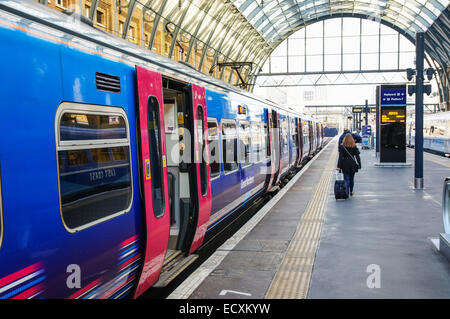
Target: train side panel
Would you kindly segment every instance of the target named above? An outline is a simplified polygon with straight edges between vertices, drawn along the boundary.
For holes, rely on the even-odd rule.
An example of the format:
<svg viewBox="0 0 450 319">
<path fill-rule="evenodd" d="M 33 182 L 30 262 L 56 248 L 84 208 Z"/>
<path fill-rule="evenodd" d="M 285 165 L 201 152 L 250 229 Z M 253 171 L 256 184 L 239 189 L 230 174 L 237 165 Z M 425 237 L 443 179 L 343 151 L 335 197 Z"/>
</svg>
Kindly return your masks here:
<svg viewBox="0 0 450 319">
<path fill-rule="evenodd" d="M 261 135 L 259 140 L 253 140 L 255 129 L 262 134 L 263 124 L 267 122 L 262 105 L 232 95 L 207 90 L 208 117 L 211 123 L 216 123 L 218 137 L 215 148 L 216 159 L 220 160 L 220 164 L 215 164 L 217 175 L 211 180 L 212 200 L 211 218 L 209 222 L 208 233 L 214 229 L 228 217 L 239 210 L 246 202 L 262 191 L 266 177 L 267 167 L 269 160 L 266 155 L 264 145 L 265 141 Z M 238 115 L 238 106 L 245 107 L 245 114 Z M 233 157 L 232 163 L 225 163 L 225 156 Z M 253 154 L 256 147 L 262 148 L 257 155 Z M 234 149 L 236 153 L 232 154 Z"/>
<path fill-rule="evenodd" d="M 0 171 L 2 191 L 4 231 L 0 249 L 0 265 L 0 298 L 48 297 L 52 298 L 123 298 L 132 294 L 143 271 L 142 267 L 148 236 L 155 228 L 145 228 L 142 181 L 145 177 L 139 151 L 140 145 L 136 66 L 124 57 L 118 58 L 107 54 L 95 43 L 75 38 L 69 41 L 58 31 L 52 36 L 28 25 L 0 25 L 0 47 L 5 55 L 0 63 L 5 75 L 1 80 L 4 105 L 0 110 Z M 225 224 L 227 217 L 241 212 L 241 208 L 264 192 L 269 175 L 277 169 L 275 184 L 288 173 L 297 152 L 288 112 L 243 94 L 206 88 L 206 112 L 210 123 L 216 123 L 216 131 L 202 135 L 207 139 L 215 135 L 220 163 L 206 170 L 208 176 L 218 172 L 210 181 L 211 215 L 202 219 L 199 224 L 207 225 L 207 235 Z M 318 138 L 314 131 L 313 121 L 305 120 L 303 124 L 303 155 L 311 157 L 317 148 Z M 276 115 L 278 142 L 269 134 L 268 113 Z M 201 245 L 203 234 L 196 237 L 194 250 Z M 272 154 L 265 151 L 271 136 Z"/>
<path fill-rule="evenodd" d="M 13 90 L 3 90 L 3 95 L 11 107 L 1 109 L 3 122 L 0 157 L 5 227 L 4 241 L 0 251 L 0 259 L 9 261 L 0 265 L 0 279 L 13 274 L 25 274 L 32 270 L 33 280 L 15 282 L 11 287 L 20 289 L 7 289 L 2 292 L 2 297 L 24 297 L 18 293 L 24 291 L 37 297 L 111 297 L 123 297 L 132 289 L 134 276 L 139 262 L 139 241 L 142 236 L 140 219 L 139 188 L 137 174 L 136 155 L 136 145 L 134 121 L 128 121 L 135 118 L 134 107 L 134 74 L 131 67 L 96 56 L 88 55 L 70 47 L 50 41 L 44 41 L 32 32 L 2 29 L 2 52 L 11 55 L 2 59 L 2 69 L 13 76 L 8 78 L 8 86 Z M 68 177 L 76 179 L 70 181 L 71 185 L 81 185 L 90 190 L 93 182 L 97 188 L 100 179 L 113 180 L 114 169 L 106 170 L 99 158 L 95 162 L 91 149 L 73 151 L 69 156 L 76 154 L 86 154 L 87 166 L 94 165 L 87 170 L 77 169 L 76 159 L 72 171 L 65 173 L 61 170 L 67 167 L 62 158 L 71 151 L 57 152 L 56 137 L 60 123 L 56 115 L 61 103 L 77 105 L 101 105 L 112 109 L 121 108 L 129 125 L 125 157 L 129 157 L 127 169 L 132 191 L 128 206 L 121 215 L 110 218 L 79 230 L 70 229 L 62 211 L 62 198 L 65 194 Z M 96 90 L 95 71 L 115 74 L 121 78 L 121 92 L 113 94 Z M 128 256 L 123 254 L 125 244 L 129 245 Z M 72 273 L 75 277 L 72 285 L 68 279 Z M 103 156 L 112 156 L 109 150 L 103 152 Z M 97 201 L 96 197 L 92 195 L 91 201 Z M 78 117 L 87 116 L 81 112 Z"/>
</svg>

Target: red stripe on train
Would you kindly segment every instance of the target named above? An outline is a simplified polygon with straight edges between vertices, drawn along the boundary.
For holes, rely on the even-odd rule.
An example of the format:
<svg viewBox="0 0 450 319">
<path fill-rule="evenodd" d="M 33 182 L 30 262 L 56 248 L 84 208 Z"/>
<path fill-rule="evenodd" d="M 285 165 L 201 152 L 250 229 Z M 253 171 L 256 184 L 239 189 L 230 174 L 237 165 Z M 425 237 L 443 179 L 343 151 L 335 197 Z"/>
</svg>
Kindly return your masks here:
<svg viewBox="0 0 450 319">
<path fill-rule="evenodd" d="M 121 248 L 138 239 L 138 235 L 136 235 L 122 242 L 120 245 Z"/>
<path fill-rule="evenodd" d="M 129 265 L 141 257 L 141 254 L 140 253 L 138 254 L 132 258 L 125 262 L 120 266 L 119 271 L 123 269 L 127 266 Z"/>
<path fill-rule="evenodd" d="M 0 279 L 0 287 L 4 286 L 36 271 L 43 267 L 42 261 L 34 264 L 16 272 Z"/>
<path fill-rule="evenodd" d="M 97 285 L 100 281 L 100 279 L 98 279 L 88 285 L 82 288 L 75 293 L 68 297 L 68 299 L 74 299 L 80 296 L 89 290 Z"/>
<path fill-rule="evenodd" d="M 11 298 L 14 299 L 26 299 L 34 295 L 42 290 L 44 286 L 43 284 L 39 284 L 35 286 L 34 286 L 27 290 Z"/>
</svg>

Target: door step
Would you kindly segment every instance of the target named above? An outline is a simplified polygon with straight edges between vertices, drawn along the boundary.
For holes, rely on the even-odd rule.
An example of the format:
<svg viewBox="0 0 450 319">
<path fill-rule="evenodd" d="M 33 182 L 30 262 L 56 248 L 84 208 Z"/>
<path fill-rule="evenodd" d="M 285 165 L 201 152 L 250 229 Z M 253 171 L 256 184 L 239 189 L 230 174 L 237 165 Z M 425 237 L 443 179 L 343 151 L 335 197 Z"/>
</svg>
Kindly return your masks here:
<svg viewBox="0 0 450 319">
<path fill-rule="evenodd" d="M 280 189 L 279 185 L 277 185 L 275 186 L 270 189 L 270 193 L 275 193 L 279 191 Z"/>
<path fill-rule="evenodd" d="M 163 269 L 175 258 L 181 254 L 183 252 L 180 250 L 168 250 L 166 254 L 165 261 L 164 259 L 163 265 Z"/>
<path fill-rule="evenodd" d="M 200 256 L 193 254 L 186 257 L 182 254 L 177 254 L 177 257 L 172 258 L 168 261 L 166 260 L 164 264 L 158 281 L 154 285 L 154 287 L 165 287 L 173 280 L 184 270 L 196 260 Z"/>
</svg>

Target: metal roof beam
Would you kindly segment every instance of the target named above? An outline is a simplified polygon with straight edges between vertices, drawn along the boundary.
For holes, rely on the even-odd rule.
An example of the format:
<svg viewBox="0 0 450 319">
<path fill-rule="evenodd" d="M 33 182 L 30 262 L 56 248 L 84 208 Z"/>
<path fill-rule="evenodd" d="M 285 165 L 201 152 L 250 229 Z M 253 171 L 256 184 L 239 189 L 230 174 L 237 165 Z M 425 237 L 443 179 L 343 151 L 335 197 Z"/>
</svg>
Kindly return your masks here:
<svg viewBox="0 0 450 319">
<path fill-rule="evenodd" d="M 121 36 L 125 39 L 127 38 L 129 28 L 136 4 L 136 0 L 130 0 L 126 6 L 123 6 L 127 8 L 127 12 L 126 19 L 124 25 L 123 32 Z"/>
</svg>

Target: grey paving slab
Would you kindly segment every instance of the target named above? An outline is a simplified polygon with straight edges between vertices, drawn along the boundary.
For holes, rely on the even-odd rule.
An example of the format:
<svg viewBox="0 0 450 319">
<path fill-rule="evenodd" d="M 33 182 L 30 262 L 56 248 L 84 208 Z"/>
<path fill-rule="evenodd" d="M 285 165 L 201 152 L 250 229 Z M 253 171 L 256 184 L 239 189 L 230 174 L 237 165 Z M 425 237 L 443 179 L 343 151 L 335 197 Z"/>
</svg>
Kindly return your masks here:
<svg viewBox="0 0 450 319">
<path fill-rule="evenodd" d="M 267 291 L 281 263 L 291 239 L 295 233 L 299 221 L 312 195 L 322 173 L 324 165 L 328 161 L 331 150 L 329 146 L 312 164 L 286 194 L 254 228 L 228 254 L 221 263 L 199 286 L 188 298 L 193 299 L 216 298 L 264 298 Z M 219 295 L 222 290 L 230 290 L 240 292 L 248 295 L 229 293 L 225 295 Z"/>
<path fill-rule="evenodd" d="M 372 150 L 362 151 L 363 168 L 355 177 L 355 196 L 348 201 L 336 201 L 330 186 L 325 219 L 311 280 L 308 298 L 450 298 L 450 264 L 433 246 L 427 237 L 437 237 L 443 230 L 441 204 L 443 178 L 450 174 L 450 168 L 428 160 L 426 154 L 424 170 L 425 190 L 413 190 L 414 168 L 374 168 L 375 158 Z M 378 267 L 380 288 L 372 288 L 377 271 L 372 267 Z M 408 152 L 408 161 L 414 162 L 413 152 Z"/>
</svg>

